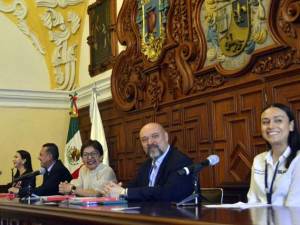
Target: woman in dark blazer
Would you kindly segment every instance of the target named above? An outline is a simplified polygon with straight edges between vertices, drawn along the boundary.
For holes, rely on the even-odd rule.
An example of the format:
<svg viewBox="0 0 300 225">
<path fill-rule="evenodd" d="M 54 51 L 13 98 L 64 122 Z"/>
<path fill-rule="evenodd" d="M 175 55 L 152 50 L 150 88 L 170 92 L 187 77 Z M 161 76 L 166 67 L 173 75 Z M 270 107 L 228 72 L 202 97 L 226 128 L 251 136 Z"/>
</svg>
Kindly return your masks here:
<svg viewBox="0 0 300 225">
<path fill-rule="evenodd" d="M 13 182 L 12 180 L 11 187 L 7 190 L 11 193 L 14 193 L 20 195 L 20 196 L 24 196 L 31 193 L 24 193 L 31 190 L 36 187 L 36 181 L 34 176 L 28 178 L 17 182 L 14 182 L 14 180 L 24 175 L 33 171 L 32 169 L 31 158 L 30 153 L 24 150 L 18 150 L 15 155 L 13 161 L 14 166 L 17 170 L 13 177 Z"/>
</svg>

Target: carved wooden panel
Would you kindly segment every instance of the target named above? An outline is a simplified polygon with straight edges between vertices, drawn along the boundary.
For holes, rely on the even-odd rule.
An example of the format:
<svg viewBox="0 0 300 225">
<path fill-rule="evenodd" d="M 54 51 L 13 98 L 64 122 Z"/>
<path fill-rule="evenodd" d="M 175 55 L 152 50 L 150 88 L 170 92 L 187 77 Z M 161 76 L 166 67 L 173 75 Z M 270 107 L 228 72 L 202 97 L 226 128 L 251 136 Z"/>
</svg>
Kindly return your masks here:
<svg viewBox="0 0 300 225">
<path fill-rule="evenodd" d="M 135 176 L 136 170 L 146 157 L 141 147 L 139 139 L 139 130 L 146 122 L 156 121 L 162 124 L 168 131 L 170 139 L 179 149 L 187 154 L 196 162 L 203 161 L 209 154 L 216 154 L 220 156 L 220 163 L 214 167 L 203 170 L 199 175 L 203 186 L 247 185 L 250 178 L 250 173 L 253 157 L 266 149 L 265 143 L 260 134 L 260 113 L 265 105 L 272 102 L 281 102 L 290 105 L 300 120 L 300 91 L 300 76 L 296 74 L 284 76 L 269 80 L 244 86 L 238 86 L 225 91 L 215 92 L 208 96 L 193 96 L 186 100 L 162 106 L 159 111 L 151 110 L 144 110 L 125 113 L 118 110 L 111 101 L 106 102 L 99 105 L 104 125 L 109 148 L 110 162 L 120 180 L 126 182 Z M 88 109 L 80 109 L 80 128 L 84 140 L 89 136 L 89 126 Z"/>
<path fill-rule="evenodd" d="M 292 0 L 278 1 L 274 0 L 260 1 L 237 1 L 230 4 L 225 1 L 192 0 L 194 1 L 176 0 L 172 1 L 162 0 L 141 1 L 124 0 L 123 5 L 118 17 L 117 30 L 120 42 L 128 47 L 117 57 L 112 76 L 112 92 L 114 100 L 119 109 L 126 111 L 151 107 L 158 109 L 163 103 L 184 98 L 192 94 L 201 94 L 220 89 L 235 82 L 240 82 L 240 78 L 247 79 L 261 79 L 265 76 L 269 76 L 271 71 L 297 66 L 299 69 L 300 51 L 300 45 L 297 39 L 300 31 L 299 24 L 299 1 Z M 150 24 L 156 22 L 155 27 L 156 31 L 151 32 Z M 163 18 L 159 23 L 153 18 Z M 160 6 L 155 5 L 160 1 Z M 157 44 L 156 49 L 153 44 Z"/>
<path fill-rule="evenodd" d="M 290 77 L 287 79 L 280 79 L 272 81 L 269 85 L 270 86 L 270 90 L 272 90 L 271 95 L 271 96 L 274 100 L 275 101 L 281 102 L 290 106 L 293 110 L 294 111 L 297 118 L 300 118 L 299 110 L 300 102 L 300 80 L 299 76 L 300 72 L 298 72 L 298 76 L 294 76 Z M 300 120 L 298 120 L 298 125 L 297 123 L 299 129 L 300 126 Z"/>
<path fill-rule="evenodd" d="M 138 139 L 139 129 L 148 121 L 156 121 L 162 124 L 169 133 L 171 141 L 196 162 L 203 160 L 210 154 L 219 154 L 221 163 L 212 168 L 206 168 L 199 174 L 202 186 L 220 186 L 227 187 L 240 186 L 245 190 L 249 182 L 253 157 L 267 148 L 260 132 L 260 113 L 268 103 L 279 102 L 289 104 L 300 120 L 300 46 L 299 42 L 300 28 L 300 1 L 288 0 L 251 1 L 248 9 L 253 13 L 251 20 L 252 32 L 247 38 L 247 44 L 243 43 L 237 53 L 232 50 L 233 42 L 227 42 L 231 47 L 223 50 L 216 46 L 212 47 L 213 42 L 208 37 L 207 16 L 214 16 L 214 14 L 209 15 L 208 5 L 214 1 L 198 0 L 187 1 L 183 0 L 163 1 L 164 9 L 168 11 L 167 17 L 161 16 L 168 22 L 161 24 L 167 34 L 156 60 L 145 53 L 145 38 L 140 32 L 140 18 L 141 1 L 124 0 L 122 8 L 118 17 L 117 28 L 119 40 L 126 48 L 117 58 L 112 75 L 112 88 L 113 100 L 99 105 L 110 147 L 111 163 L 116 171 L 119 179 L 126 182 L 134 176 L 137 168 L 145 158 Z M 265 12 L 260 18 L 253 18 L 258 12 L 253 9 L 260 9 L 263 14 L 262 5 Z M 261 30 L 255 31 L 257 24 L 252 21 L 265 23 Z M 81 113 L 81 120 L 84 121 L 87 114 Z M 83 123 L 83 129 L 87 129 L 88 125 Z M 225 2 L 217 0 L 218 5 Z M 149 26 L 154 26 L 151 19 Z"/>
</svg>

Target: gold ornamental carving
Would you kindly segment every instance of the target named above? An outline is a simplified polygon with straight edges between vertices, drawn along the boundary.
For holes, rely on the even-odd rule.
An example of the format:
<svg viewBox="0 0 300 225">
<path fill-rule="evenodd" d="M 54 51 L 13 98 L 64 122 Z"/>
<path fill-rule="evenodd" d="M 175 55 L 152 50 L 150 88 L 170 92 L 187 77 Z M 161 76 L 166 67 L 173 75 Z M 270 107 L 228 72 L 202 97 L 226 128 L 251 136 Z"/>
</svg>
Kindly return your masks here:
<svg viewBox="0 0 300 225">
<path fill-rule="evenodd" d="M 154 62 L 158 59 L 161 54 L 162 48 L 163 48 L 163 44 L 166 38 L 165 26 L 167 22 L 167 13 L 169 6 L 168 0 L 137 0 L 138 6 L 138 14 L 137 12 L 136 22 L 138 26 L 141 37 L 141 50 L 142 54 L 146 56 L 149 61 Z"/>
</svg>

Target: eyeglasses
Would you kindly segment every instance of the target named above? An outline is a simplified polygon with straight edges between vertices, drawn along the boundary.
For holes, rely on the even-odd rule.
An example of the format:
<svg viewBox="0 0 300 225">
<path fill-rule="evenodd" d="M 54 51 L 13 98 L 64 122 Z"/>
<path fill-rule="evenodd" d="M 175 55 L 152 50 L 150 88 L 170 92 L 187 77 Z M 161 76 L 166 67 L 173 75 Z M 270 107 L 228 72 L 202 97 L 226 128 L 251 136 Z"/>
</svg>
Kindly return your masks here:
<svg viewBox="0 0 300 225">
<path fill-rule="evenodd" d="M 92 152 L 90 153 L 83 153 L 82 158 L 83 158 L 87 159 L 90 155 L 91 158 L 95 158 L 98 157 L 99 154 L 96 152 Z"/>
</svg>

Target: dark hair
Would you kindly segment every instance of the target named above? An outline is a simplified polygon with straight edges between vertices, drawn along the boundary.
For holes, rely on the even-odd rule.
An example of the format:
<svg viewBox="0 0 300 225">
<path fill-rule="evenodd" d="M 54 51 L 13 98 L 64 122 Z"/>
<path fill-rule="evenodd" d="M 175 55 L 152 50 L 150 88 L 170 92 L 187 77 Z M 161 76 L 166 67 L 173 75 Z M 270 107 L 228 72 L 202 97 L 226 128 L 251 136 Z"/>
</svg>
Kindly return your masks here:
<svg viewBox="0 0 300 225">
<path fill-rule="evenodd" d="M 291 154 L 288 156 L 287 161 L 285 167 L 288 168 L 293 159 L 296 157 L 297 153 L 300 149 L 300 135 L 298 130 L 297 125 L 294 114 L 291 109 L 287 106 L 283 104 L 279 103 L 274 103 L 264 108 L 263 112 L 271 107 L 275 107 L 280 109 L 285 112 L 289 119 L 289 122 L 294 121 L 294 130 L 289 132 L 288 140 L 288 144 L 291 149 Z M 271 149 L 271 146 L 266 140 L 268 148 Z"/>
<path fill-rule="evenodd" d="M 27 172 L 31 172 L 33 171 L 32 166 L 31 160 L 31 156 L 29 152 L 25 150 L 18 150 L 17 153 L 19 153 L 21 157 L 21 159 L 25 160 L 24 167 L 27 174 Z M 19 170 L 17 170 L 15 175 L 13 176 L 18 177 L 20 176 L 20 174 Z"/>
<path fill-rule="evenodd" d="M 101 144 L 96 140 L 89 140 L 83 144 L 81 148 L 81 152 L 80 150 L 81 157 L 82 157 L 84 149 L 88 147 L 93 147 L 100 155 L 101 157 L 103 154 L 103 149 Z"/>
<path fill-rule="evenodd" d="M 47 143 L 45 144 L 41 147 L 46 147 L 47 152 L 51 154 L 53 159 L 54 160 L 58 160 L 59 156 L 59 151 L 57 145 L 53 143 Z"/>
</svg>

